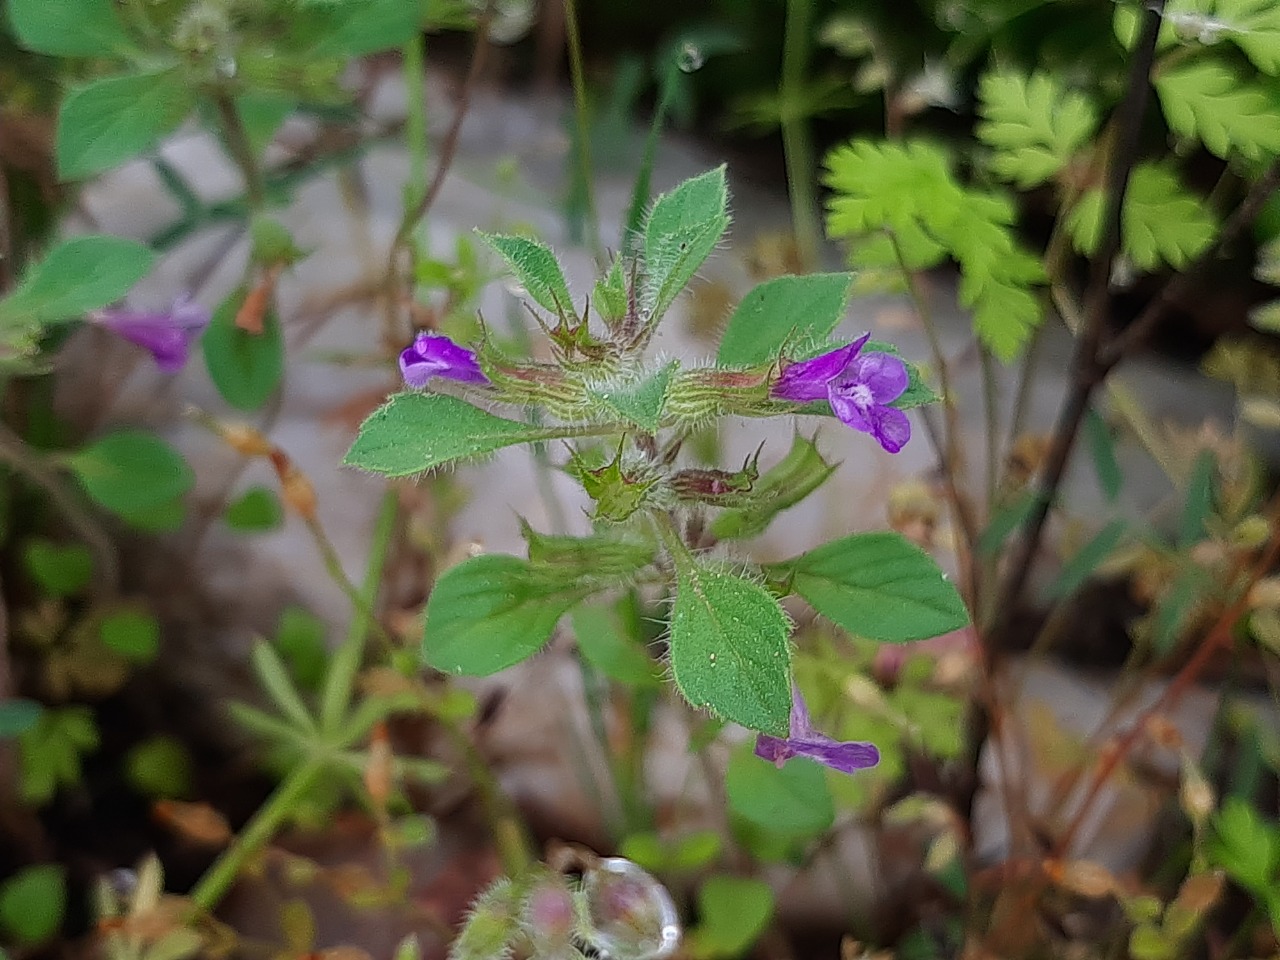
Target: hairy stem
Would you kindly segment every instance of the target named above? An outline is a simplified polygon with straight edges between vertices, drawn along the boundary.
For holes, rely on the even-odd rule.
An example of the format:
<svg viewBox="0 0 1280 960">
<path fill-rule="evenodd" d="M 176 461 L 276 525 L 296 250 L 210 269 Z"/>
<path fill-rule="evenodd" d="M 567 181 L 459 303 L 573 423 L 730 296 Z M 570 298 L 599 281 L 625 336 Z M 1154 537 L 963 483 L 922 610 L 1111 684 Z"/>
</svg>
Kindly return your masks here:
<svg viewBox="0 0 1280 960">
<path fill-rule="evenodd" d="M 219 89 L 212 97 L 222 130 L 233 159 L 245 180 L 246 192 L 250 208 L 254 213 L 262 210 L 266 204 L 266 192 L 263 174 L 257 161 L 247 132 L 230 94 Z"/>
</svg>

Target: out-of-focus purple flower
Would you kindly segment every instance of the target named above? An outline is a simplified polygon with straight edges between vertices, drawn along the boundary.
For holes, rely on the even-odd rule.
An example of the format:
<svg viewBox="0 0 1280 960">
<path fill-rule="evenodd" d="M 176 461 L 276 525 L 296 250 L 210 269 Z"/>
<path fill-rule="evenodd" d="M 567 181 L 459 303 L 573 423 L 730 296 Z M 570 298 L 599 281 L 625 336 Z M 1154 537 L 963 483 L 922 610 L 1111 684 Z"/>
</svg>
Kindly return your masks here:
<svg viewBox="0 0 1280 960">
<path fill-rule="evenodd" d="M 444 335 L 420 332 L 412 345 L 401 352 L 399 360 L 401 372 L 407 385 L 417 388 L 425 387 L 434 376 L 466 383 L 489 383 L 488 379 L 480 368 L 473 351 L 459 345 Z"/>
<path fill-rule="evenodd" d="M 168 311 L 140 311 L 123 308 L 109 308 L 96 311 L 89 316 L 90 321 L 106 328 L 123 338 L 151 353 L 158 368 L 165 373 L 176 373 L 184 367 L 189 357 L 191 346 L 198 340 L 210 323 L 210 312 L 184 295 L 176 299 Z"/>
<path fill-rule="evenodd" d="M 789 735 L 784 739 L 761 733 L 757 737 L 754 754 L 781 767 L 792 757 L 806 757 L 839 772 L 850 773 L 878 765 L 881 755 L 874 744 L 863 742 L 841 742 L 814 730 L 807 708 L 798 687 L 793 687 Z"/>
<path fill-rule="evenodd" d="M 837 416 L 850 427 L 873 435 L 886 451 L 898 453 L 910 438 L 911 428 L 906 413 L 888 405 L 907 389 L 910 377 L 902 360 L 888 354 L 875 352 L 864 354 L 860 352 L 870 336 L 866 334 L 854 342 L 808 360 L 787 365 L 770 391 L 775 398 L 801 403 L 827 399 Z"/>
</svg>

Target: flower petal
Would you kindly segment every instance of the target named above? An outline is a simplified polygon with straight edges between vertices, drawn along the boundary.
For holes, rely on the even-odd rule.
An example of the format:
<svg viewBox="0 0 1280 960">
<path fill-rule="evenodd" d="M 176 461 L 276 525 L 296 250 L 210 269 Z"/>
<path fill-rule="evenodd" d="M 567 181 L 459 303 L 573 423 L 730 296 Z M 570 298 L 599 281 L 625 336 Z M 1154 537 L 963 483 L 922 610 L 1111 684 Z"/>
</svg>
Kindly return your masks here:
<svg viewBox="0 0 1280 960">
<path fill-rule="evenodd" d="M 792 755 L 808 757 L 834 770 L 845 773 L 850 773 L 876 766 L 880 760 L 879 750 L 874 744 L 862 742 L 840 742 L 820 734 L 808 738 L 789 741 Z"/>
<path fill-rule="evenodd" d="M 892 407 L 880 405 L 872 408 L 867 415 L 871 425 L 871 432 L 885 450 L 891 453 L 898 453 L 908 441 L 911 435 L 910 421 L 904 412 Z"/>
<path fill-rule="evenodd" d="M 97 311 L 90 316 L 91 321 L 110 330 L 117 335 L 150 352 L 159 369 L 165 373 L 176 373 L 184 367 L 189 357 L 191 345 L 200 337 L 210 321 L 210 313 L 184 296 L 176 299 L 170 311 L 150 313 L 117 308 Z"/>
<path fill-rule="evenodd" d="M 832 384 L 827 395 L 833 411 L 840 420 L 852 428 L 861 432 L 872 433 L 872 426 L 863 408 L 858 405 L 847 392 L 838 391 L 838 384 Z"/>
<path fill-rule="evenodd" d="M 757 757 L 768 761 L 780 767 L 790 758 L 795 755 L 795 751 L 791 748 L 791 740 L 779 738 L 763 733 L 758 733 L 754 752 Z"/>
<path fill-rule="evenodd" d="M 450 338 L 438 334 L 420 333 L 412 345 L 400 353 L 399 363 L 403 378 L 410 387 L 424 388 L 432 377 L 440 377 L 466 383 L 485 383 L 489 382 L 476 360 L 474 352 L 453 342 Z"/>
<path fill-rule="evenodd" d="M 903 361 L 889 354 L 874 352 L 861 355 L 855 358 L 844 372 L 841 380 L 852 380 L 865 386 L 869 389 L 873 403 L 887 404 L 901 396 L 909 384 L 909 374 Z"/>
<path fill-rule="evenodd" d="M 809 359 L 787 365 L 771 389 L 771 393 L 775 398 L 798 402 L 806 402 L 825 398 L 827 394 L 827 384 L 841 374 L 858 353 L 869 338 L 869 333 L 844 346 Z"/>
</svg>

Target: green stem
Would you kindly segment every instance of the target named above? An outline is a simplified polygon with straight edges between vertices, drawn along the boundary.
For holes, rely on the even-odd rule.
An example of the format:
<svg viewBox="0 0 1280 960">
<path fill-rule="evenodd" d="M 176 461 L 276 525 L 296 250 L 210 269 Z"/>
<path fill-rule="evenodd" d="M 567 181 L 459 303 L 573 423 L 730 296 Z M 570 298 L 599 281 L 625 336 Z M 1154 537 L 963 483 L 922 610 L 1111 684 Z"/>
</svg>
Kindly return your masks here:
<svg viewBox="0 0 1280 960">
<path fill-rule="evenodd" d="M 412 210 L 426 193 L 427 112 L 425 78 L 425 38 L 417 35 L 402 46 L 402 70 L 407 92 L 407 109 L 405 137 L 409 150 L 410 167 L 405 200 L 405 211 Z"/>
<path fill-rule="evenodd" d="M 325 766 L 319 758 L 310 758 L 292 770 L 240 833 L 232 844 L 205 873 L 190 894 L 190 901 L 204 912 L 212 912 L 230 889 L 247 861 L 260 850 L 265 847 L 318 779 Z"/>
<path fill-rule="evenodd" d="M 496 778 L 468 736 L 456 725 L 449 723 L 446 727 L 446 732 L 464 758 L 490 828 L 506 875 L 514 879 L 526 873 L 535 863 L 531 840 L 514 807 L 503 792 Z"/>
<path fill-rule="evenodd" d="M 321 729 L 328 733 L 336 733 L 350 703 L 356 677 L 364 657 L 366 639 L 371 628 L 376 624 L 373 608 L 398 516 L 398 499 L 393 488 L 385 492 L 376 521 L 366 572 L 359 592 L 353 589 L 355 612 L 346 638 L 333 657 L 322 694 L 320 718 Z M 326 538 L 323 538 L 327 566 L 338 560 Z M 351 586 L 339 563 L 335 571 L 329 570 L 339 582 Z"/>
<path fill-rule="evenodd" d="M 226 91 L 219 90 L 213 93 L 212 97 L 228 147 L 245 180 L 246 192 L 250 208 L 254 213 L 262 210 L 266 204 L 266 192 L 263 176 L 255 157 L 251 143 L 233 99 Z"/>
<path fill-rule="evenodd" d="M 564 6 L 566 34 L 574 99 L 578 174 L 582 184 L 584 201 L 586 208 L 586 225 L 588 244 L 593 253 L 599 257 L 601 251 L 592 172 L 587 94 L 584 62 L 575 0 L 563 0 Z"/>
<path fill-rule="evenodd" d="M 794 230 L 800 262 L 807 271 L 817 267 L 822 241 L 822 234 L 814 181 L 815 165 L 809 127 L 802 107 L 804 78 L 808 66 L 809 38 L 812 16 L 812 0 L 788 0 L 780 94 L 782 109 L 780 118 L 787 178 L 790 195 Z"/>
</svg>

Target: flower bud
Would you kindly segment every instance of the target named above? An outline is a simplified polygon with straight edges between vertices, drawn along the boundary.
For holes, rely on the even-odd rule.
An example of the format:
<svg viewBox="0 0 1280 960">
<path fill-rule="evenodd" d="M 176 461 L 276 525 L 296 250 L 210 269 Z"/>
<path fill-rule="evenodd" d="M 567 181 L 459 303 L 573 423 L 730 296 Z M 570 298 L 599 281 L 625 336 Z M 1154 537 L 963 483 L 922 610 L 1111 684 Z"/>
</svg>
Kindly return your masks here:
<svg viewBox="0 0 1280 960">
<path fill-rule="evenodd" d="M 450 960 L 490 960 L 509 957 L 511 953 L 511 942 L 518 934 L 518 890 L 509 879 L 504 878 L 497 881 L 475 901 L 470 915 L 450 951 Z"/>
<path fill-rule="evenodd" d="M 551 954 L 569 948 L 578 922 L 578 914 L 573 894 L 561 876 L 548 874 L 545 878 L 536 882 L 525 901 L 523 913 L 523 922 L 526 933 L 539 955 Z"/>
<path fill-rule="evenodd" d="M 242 424 L 218 425 L 217 432 L 221 439 L 236 452 L 248 457 L 261 457 L 270 456 L 274 448 L 264 435 L 252 427 Z"/>
<path fill-rule="evenodd" d="M 771 401 L 765 375 L 761 370 L 739 371 L 710 368 L 703 368 L 678 373 L 671 378 L 664 411 L 683 424 L 696 424 L 721 415 L 764 416 L 787 409 L 786 405 Z"/>
</svg>

